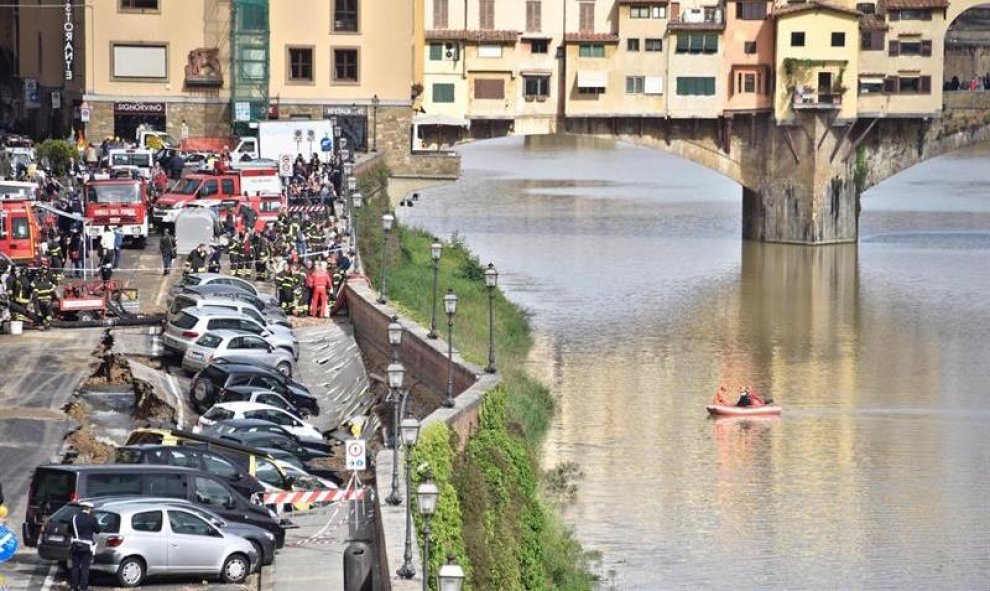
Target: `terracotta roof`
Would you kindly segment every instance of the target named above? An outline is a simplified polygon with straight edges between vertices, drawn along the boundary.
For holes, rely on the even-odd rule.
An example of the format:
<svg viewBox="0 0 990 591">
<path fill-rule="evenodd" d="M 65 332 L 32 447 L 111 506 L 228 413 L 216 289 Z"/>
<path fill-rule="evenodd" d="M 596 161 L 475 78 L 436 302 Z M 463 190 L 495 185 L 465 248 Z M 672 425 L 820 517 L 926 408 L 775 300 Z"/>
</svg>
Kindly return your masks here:
<svg viewBox="0 0 990 591">
<path fill-rule="evenodd" d="M 578 32 L 574 33 L 565 33 L 565 43 L 583 43 L 587 42 L 594 43 L 618 43 L 619 39 L 619 35 L 612 33 L 601 33 Z"/>
<path fill-rule="evenodd" d="M 723 31 L 725 27 L 725 22 L 699 22 L 695 23 L 689 22 L 677 21 L 668 23 L 667 29 L 674 32 L 679 31 Z"/>
<path fill-rule="evenodd" d="M 913 9 L 942 9 L 947 8 L 949 4 L 948 0 L 881 0 L 880 5 L 886 10 Z"/>
<path fill-rule="evenodd" d="M 617 0 L 615 4 L 622 5 L 653 5 L 668 4 L 668 0 Z"/>
<path fill-rule="evenodd" d="M 460 30 L 440 29 L 438 30 L 427 30 L 424 34 L 425 39 L 431 41 L 468 41 L 483 42 L 506 43 L 515 43 L 520 35 L 519 31 L 497 30 Z"/>
<path fill-rule="evenodd" d="M 774 7 L 772 16 L 777 17 L 806 12 L 823 10 L 837 12 L 854 16 L 858 16 L 860 13 L 853 9 L 833 4 L 820 0 L 811 0 L 807 2 L 789 4 L 784 6 Z"/>
<path fill-rule="evenodd" d="M 861 15 L 859 22 L 859 27 L 861 30 L 872 31 L 885 31 L 889 29 L 889 27 L 884 20 L 884 19 L 875 15 Z"/>
</svg>

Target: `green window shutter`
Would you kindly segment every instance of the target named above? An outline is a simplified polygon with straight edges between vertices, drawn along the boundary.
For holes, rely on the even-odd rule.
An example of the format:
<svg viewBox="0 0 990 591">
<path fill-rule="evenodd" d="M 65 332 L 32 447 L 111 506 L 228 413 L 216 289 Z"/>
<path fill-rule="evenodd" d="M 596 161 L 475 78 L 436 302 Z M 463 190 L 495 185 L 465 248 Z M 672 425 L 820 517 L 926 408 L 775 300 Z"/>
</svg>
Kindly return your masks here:
<svg viewBox="0 0 990 591">
<path fill-rule="evenodd" d="M 433 85 L 433 103 L 452 103 L 455 101 L 454 88 L 454 84 L 447 83 L 443 84 L 438 83 Z"/>
<path fill-rule="evenodd" d="M 442 60 L 443 56 L 443 45 L 438 43 L 431 43 L 429 47 L 429 59 L 432 61 L 438 61 Z"/>
<path fill-rule="evenodd" d="M 688 34 L 677 34 L 677 42 L 676 51 L 679 53 L 683 53 L 688 51 L 689 45 L 688 38 Z"/>
<path fill-rule="evenodd" d="M 711 96 L 715 94 L 715 77 L 703 78 L 705 85 L 705 90 L 704 94 Z"/>
</svg>

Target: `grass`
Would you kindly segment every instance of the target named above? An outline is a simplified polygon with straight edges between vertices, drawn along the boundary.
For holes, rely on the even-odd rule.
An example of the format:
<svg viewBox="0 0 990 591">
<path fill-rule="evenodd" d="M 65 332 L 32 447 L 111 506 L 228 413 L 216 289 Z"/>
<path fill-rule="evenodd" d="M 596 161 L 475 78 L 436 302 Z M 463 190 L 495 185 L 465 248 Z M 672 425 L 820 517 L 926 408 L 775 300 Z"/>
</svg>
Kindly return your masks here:
<svg viewBox="0 0 990 591">
<path fill-rule="evenodd" d="M 494 337 L 497 366 L 505 393 L 505 415 L 508 431 L 526 446 L 532 471 L 539 474 L 538 450 L 555 411 L 555 401 L 548 387 L 522 370 L 533 343 L 529 319 L 524 310 L 508 301 L 498 288 L 494 294 Z M 447 324 L 441 297 L 450 289 L 458 296 L 458 307 L 454 318 L 453 343 L 465 358 L 481 366 L 487 365 L 489 340 L 488 291 L 484 282 L 484 266 L 457 238 L 443 242 L 443 253 L 438 267 L 437 328 L 441 338 L 447 339 Z M 438 239 L 425 231 L 396 225 L 390 238 L 387 262 L 387 295 L 393 305 L 423 326 L 430 327 L 433 301 L 433 263 L 430 256 L 431 244 Z M 543 515 L 536 520 L 542 523 L 543 571 L 551 584 L 547 588 L 581 591 L 591 588 L 594 578 L 589 571 L 589 563 L 595 561 L 595 555 L 584 551 L 545 499 L 535 498 L 529 505 Z M 375 287 L 379 288 L 384 238 L 380 219 L 390 208 L 386 192 L 388 169 L 381 165 L 359 178 L 359 188 L 368 198 L 364 207 L 357 212 L 358 236 L 363 268 Z M 512 496 L 520 497 L 518 489 Z M 483 560 L 476 552 L 475 559 Z"/>
</svg>

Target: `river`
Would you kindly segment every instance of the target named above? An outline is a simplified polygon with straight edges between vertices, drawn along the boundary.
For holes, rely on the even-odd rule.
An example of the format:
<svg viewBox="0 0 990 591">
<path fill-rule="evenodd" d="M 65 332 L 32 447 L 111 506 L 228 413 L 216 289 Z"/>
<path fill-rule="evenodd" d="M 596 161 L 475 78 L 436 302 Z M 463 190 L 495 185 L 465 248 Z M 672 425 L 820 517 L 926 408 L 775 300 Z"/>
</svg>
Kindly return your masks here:
<svg viewBox="0 0 990 591">
<path fill-rule="evenodd" d="M 530 364 L 559 397 L 559 410 L 544 447 L 545 466 L 575 460 L 584 472 L 576 499 L 563 513 L 587 548 L 601 551 L 605 589 L 977 589 L 990 585 L 990 393 L 990 146 L 970 149 L 917 166 L 864 194 L 860 244 L 812 248 L 741 242 L 739 185 L 697 165 L 656 151 L 586 139 L 504 138 L 463 147 L 463 177 L 455 184 L 422 192 L 414 208 L 399 208 L 401 219 L 446 238 L 458 231 L 485 262 L 496 262 L 506 295 L 532 313 L 537 342 Z M 720 382 L 734 389 L 750 383 L 786 408 L 780 420 L 712 421 L 703 410 Z"/>
</svg>

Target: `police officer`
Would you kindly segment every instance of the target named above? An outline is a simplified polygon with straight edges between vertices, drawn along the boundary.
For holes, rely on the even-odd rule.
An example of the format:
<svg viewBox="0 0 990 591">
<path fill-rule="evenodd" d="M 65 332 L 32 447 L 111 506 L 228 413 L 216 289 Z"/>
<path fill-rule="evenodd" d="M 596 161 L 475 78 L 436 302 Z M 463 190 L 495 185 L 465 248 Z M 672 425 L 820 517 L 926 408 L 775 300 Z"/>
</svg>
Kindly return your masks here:
<svg viewBox="0 0 990 591">
<path fill-rule="evenodd" d="M 72 561 L 72 569 L 70 575 L 70 583 L 72 591 L 89 591 L 89 572 L 96 546 L 95 535 L 101 532 L 98 523 L 92 514 L 93 504 L 87 501 L 83 501 L 79 503 L 81 511 L 72 517 L 70 532 L 72 536 L 70 549 Z"/>
</svg>

